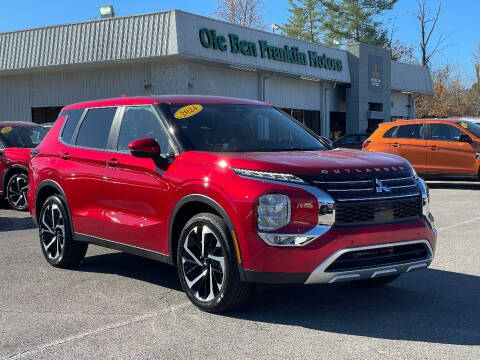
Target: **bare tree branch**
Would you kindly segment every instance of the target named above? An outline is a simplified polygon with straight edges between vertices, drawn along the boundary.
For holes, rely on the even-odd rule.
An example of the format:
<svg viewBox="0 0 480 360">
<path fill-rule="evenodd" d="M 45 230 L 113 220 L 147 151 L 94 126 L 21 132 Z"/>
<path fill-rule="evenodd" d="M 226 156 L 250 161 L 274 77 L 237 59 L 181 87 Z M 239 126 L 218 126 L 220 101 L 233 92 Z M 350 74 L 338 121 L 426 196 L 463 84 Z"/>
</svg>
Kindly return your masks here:
<svg viewBox="0 0 480 360">
<path fill-rule="evenodd" d="M 245 26 L 254 28 L 265 29 L 267 27 L 263 19 L 263 11 L 265 0 L 217 0 L 217 7 L 213 15 L 218 18 L 226 21 L 239 24 Z"/>
<path fill-rule="evenodd" d="M 434 55 L 442 51 L 449 46 L 446 42 L 447 38 L 444 34 L 440 34 L 434 46 L 429 50 L 433 34 L 437 26 L 442 7 L 441 1 L 433 14 L 426 8 L 426 0 L 417 0 L 417 5 L 418 7 L 417 12 L 413 14 L 417 19 L 420 31 L 420 47 L 422 58 L 422 65 L 428 67 Z"/>
</svg>

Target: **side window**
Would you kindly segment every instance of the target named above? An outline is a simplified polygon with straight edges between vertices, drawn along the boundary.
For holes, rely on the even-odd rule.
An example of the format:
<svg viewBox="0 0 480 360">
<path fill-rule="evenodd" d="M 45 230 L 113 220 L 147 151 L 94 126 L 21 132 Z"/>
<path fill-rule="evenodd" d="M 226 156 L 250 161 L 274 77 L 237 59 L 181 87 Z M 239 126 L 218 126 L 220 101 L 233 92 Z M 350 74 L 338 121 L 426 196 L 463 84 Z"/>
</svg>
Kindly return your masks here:
<svg viewBox="0 0 480 360">
<path fill-rule="evenodd" d="M 400 126 L 396 134 L 396 138 L 409 139 L 423 139 L 423 130 L 424 128 L 422 124 L 414 124 L 410 125 L 404 125 Z"/>
<path fill-rule="evenodd" d="M 431 129 L 431 140 L 444 141 L 458 141 L 460 136 L 464 134 L 461 130 L 453 126 L 445 124 L 435 124 L 435 123 L 430 125 Z"/>
<path fill-rule="evenodd" d="M 351 136 L 346 136 L 342 141 L 343 144 L 352 144 L 357 142 L 358 140 L 357 141 L 357 136 L 355 135 L 349 135 Z"/>
<path fill-rule="evenodd" d="M 153 108 L 145 106 L 134 106 L 130 107 L 126 107 L 123 117 L 120 129 L 117 149 L 121 151 L 128 151 L 128 146 L 131 141 L 142 138 L 152 138 L 156 139 L 160 146 L 161 152 L 163 155 L 171 153 L 172 149 L 170 144 L 169 137 L 165 129 Z"/>
<path fill-rule="evenodd" d="M 393 127 L 386 131 L 384 135 L 383 134 L 383 138 L 392 138 L 393 134 L 398 127 L 396 126 Z"/>
<path fill-rule="evenodd" d="M 79 109 L 77 110 L 71 110 L 63 112 L 59 115 L 59 118 L 66 115 L 67 116 L 60 138 L 63 141 L 68 144 L 72 144 L 73 140 L 72 138 L 74 134 L 76 128 L 83 113 L 84 109 Z"/>
<path fill-rule="evenodd" d="M 76 145 L 89 148 L 103 149 L 107 149 L 108 138 L 110 130 L 117 108 L 113 107 L 105 108 L 89 109 L 79 129 L 76 141 Z"/>
</svg>

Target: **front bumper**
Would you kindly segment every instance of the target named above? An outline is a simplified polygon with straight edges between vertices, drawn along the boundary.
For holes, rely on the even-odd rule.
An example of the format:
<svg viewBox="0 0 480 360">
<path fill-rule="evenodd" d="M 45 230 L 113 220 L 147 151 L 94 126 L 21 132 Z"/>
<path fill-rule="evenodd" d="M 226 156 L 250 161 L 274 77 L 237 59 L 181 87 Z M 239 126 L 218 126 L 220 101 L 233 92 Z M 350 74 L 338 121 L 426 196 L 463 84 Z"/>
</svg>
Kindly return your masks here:
<svg viewBox="0 0 480 360">
<path fill-rule="evenodd" d="M 348 248 L 338 250 L 321 263 L 310 273 L 277 273 L 245 270 L 245 280 L 249 282 L 268 284 L 287 284 L 302 283 L 307 284 L 334 283 L 348 281 L 362 280 L 411 272 L 426 269 L 431 263 L 434 256 L 434 252 L 429 241 L 423 239 L 418 240 L 407 241 Z M 399 247 L 409 245 L 416 245 L 423 244 L 427 250 L 424 257 L 411 260 L 382 264 L 375 266 L 367 266 L 341 271 L 329 271 L 329 267 L 343 255 L 354 252 L 374 250 Z"/>
</svg>

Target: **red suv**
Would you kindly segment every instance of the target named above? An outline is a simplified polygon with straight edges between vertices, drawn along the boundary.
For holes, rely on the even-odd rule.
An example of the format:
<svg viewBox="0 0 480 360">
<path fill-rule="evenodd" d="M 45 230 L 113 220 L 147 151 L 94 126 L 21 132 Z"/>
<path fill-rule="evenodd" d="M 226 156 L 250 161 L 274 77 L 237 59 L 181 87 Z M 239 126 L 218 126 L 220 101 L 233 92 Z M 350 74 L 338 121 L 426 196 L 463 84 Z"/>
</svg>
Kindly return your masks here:
<svg viewBox="0 0 480 360">
<path fill-rule="evenodd" d="M 45 139 L 31 156 L 28 199 L 32 216 L 38 222 L 41 247 L 46 260 L 55 267 L 67 267 L 81 263 L 89 243 L 124 251 L 176 265 L 182 287 L 191 301 L 202 310 L 213 312 L 224 311 L 239 304 L 251 294 L 255 283 L 332 283 L 355 280 L 367 284 L 386 284 L 403 273 L 426 268 L 432 262 L 437 234 L 430 214 L 428 189 L 405 160 L 395 155 L 363 152 L 355 150 L 331 150 L 309 129 L 268 104 L 255 101 L 218 97 L 190 96 L 160 96 L 110 99 L 66 106 Z"/>
<path fill-rule="evenodd" d="M 26 196 L 28 187 L 28 166 L 30 158 L 30 149 L 36 147 L 41 141 L 47 132 L 44 128 L 35 124 L 26 122 L 0 122 L 0 196 L 4 196 L 8 201 L 10 206 L 16 210 L 26 210 L 28 205 Z"/>
</svg>

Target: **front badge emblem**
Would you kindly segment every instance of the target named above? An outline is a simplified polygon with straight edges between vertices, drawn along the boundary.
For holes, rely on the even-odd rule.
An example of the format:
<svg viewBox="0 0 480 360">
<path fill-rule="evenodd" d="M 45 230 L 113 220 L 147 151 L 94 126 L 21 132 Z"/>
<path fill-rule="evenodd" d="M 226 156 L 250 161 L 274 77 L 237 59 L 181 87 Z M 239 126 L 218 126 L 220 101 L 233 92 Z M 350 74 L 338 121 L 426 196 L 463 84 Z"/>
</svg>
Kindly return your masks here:
<svg viewBox="0 0 480 360">
<path fill-rule="evenodd" d="M 377 178 L 375 178 L 376 186 L 376 192 L 378 193 L 387 192 L 391 192 L 391 189 L 388 187 L 382 184 L 382 182 Z"/>
</svg>

